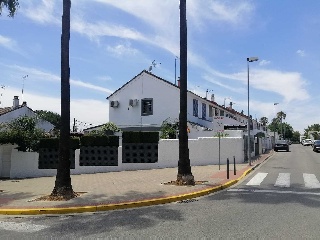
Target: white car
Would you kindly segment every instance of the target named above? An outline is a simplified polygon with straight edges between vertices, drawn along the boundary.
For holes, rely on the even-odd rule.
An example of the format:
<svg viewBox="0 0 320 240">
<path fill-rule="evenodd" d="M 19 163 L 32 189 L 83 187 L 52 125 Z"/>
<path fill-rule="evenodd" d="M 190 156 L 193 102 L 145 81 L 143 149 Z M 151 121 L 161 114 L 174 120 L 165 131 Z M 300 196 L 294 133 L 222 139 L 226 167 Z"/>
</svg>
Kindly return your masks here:
<svg viewBox="0 0 320 240">
<path fill-rule="evenodd" d="M 313 141 L 310 139 L 306 139 L 302 141 L 302 145 L 305 146 L 312 146 L 313 145 Z"/>
</svg>

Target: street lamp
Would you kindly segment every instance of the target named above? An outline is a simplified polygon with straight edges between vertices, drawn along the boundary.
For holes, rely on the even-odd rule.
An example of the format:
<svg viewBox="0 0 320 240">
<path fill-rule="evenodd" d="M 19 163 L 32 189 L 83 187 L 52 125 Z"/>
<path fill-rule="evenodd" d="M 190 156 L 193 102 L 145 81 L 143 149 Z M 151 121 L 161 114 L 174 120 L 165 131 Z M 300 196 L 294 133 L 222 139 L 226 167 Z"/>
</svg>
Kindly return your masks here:
<svg viewBox="0 0 320 240">
<path fill-rule="evenodd" d="M 177 82 L 176 75 L 176 63 L 177 59 L 179 59 L 176 55 L 175 57 L 175 86 L 176 84 L 176 80 Z"/>
<path fill-rule="evenodd" d="M 276 129 L 274 127 L 274 145 L 275 143 L 275 131 Z M 276 116 L 276 109 L 274 107 L 274 113 Z M 274 106 L 276 106 L 280 103 L 274 103 Z M 276 118 L 275 117 L 275 119 L 276 119 Z"/>
<path fill-rule="evenodd" d="M 248 137 L 248 162 L 251 167 L 251 158 L 250 141 L 250 125 L 251 121 L 250 117 L 250 113 L 249 100 L 250 100 L 249 95 L 249 63 L 251 62 L 258 61 L 258 57 L 249 57 L 251 58 L 247 58 L 247 69 L 248 77 L 247 81 L 248 93 L 248 121 L 247 125 Z"/>
</svg>

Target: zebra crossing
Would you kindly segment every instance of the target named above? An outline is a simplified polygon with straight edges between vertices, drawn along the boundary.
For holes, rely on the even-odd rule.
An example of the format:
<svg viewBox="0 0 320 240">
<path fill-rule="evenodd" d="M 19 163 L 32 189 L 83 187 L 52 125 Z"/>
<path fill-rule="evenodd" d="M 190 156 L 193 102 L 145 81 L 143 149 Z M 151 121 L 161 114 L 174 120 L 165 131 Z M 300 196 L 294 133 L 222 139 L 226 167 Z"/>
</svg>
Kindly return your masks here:
<svg viewBox="0 0 320 240">
<path fill-rule="evenodd" d="M 320 183 L 315 174 L 303 173 L 302 175 L 304 186 L 305 188 L 310 189 L 320 189 Z M 274 186 L 275 187 L 285 188 L 289 188 L 291 183 L 291 173 L 279 173 L 275 181 Z M 244 185 L 249 186 L 261 186 L 265 180 L 268 175 L 268 173 L 260 172 L 258 172 Z"/>
</svg>

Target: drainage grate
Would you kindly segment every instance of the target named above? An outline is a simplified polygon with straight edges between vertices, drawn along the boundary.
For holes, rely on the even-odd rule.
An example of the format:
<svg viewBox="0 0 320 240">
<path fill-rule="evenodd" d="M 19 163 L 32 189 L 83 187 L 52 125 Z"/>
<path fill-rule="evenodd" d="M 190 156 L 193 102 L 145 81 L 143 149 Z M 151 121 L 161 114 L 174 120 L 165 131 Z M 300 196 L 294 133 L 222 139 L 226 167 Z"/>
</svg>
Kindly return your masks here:
<svg viewBox="0 0 320 240">
<path fill-rule="evenodd" d="M 197 199 L 185 199 L 187 200 L 182 200 L 177 203 L 186 203 L 195 202 L 199 200 Z"/>
</svg>

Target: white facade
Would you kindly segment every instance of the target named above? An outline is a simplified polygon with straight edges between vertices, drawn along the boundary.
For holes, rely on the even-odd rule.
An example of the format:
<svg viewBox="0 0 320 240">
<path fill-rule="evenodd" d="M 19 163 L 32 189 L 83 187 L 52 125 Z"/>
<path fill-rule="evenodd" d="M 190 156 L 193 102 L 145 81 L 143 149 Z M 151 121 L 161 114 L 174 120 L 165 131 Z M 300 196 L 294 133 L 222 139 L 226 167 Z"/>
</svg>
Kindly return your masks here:
<svg viewBox="0 0 320 240">
<path fill-rule="evenodd" d="M 144 70 L 108 97 L 109 103 L 109 121 L 114 123 L 121 129 L 126 128 L 153 127 L 160 128 L 163 122 L 168 119 L 171 121 L 178 121 L 180 108 L 180 90 L 178 86 L 155 75 L 149 72 Z M 227 107 L 218 105 L 214 100 L 214 95 L 211 95 L 211 99 L 206 99 L 199 96 L 188 90 L 187 97 L 187 120 L 191 126 L 190 130 L 193 131 L 193 126 L 198 124 L 196 132 L 204 131 L 202 135 L 198 133 L 197 136 L 214 136 L 210 133 L 204 133 L 209 130 L 217 131 L 217 122 L 223 125 L 222 129 L 226 126 L 247 126 L 247 116 L 232 109 L 232 103 Z M 149 100 L 152 105 L 152 110 L 150 114 L 144 114 L 143 109 L 144 102 Z M 255 134 L 262 131 L 257 121 L 253 120 L 253 128 L 251 134 Z"/>
<path fill-rule="evenodd" d="M 19 105 L 19 100 L 16 96 L 13 103 L 13 107 L 8 111 L 9 108 L 4 108 L 6 109 L 5 113 L 1 114 L 0 117 L 0 123 L 4 123 L 9 122 L 17 118 L 24 116 L 31 117 L 35 117 L 36 113 L 26 105 L 24 101 L 23 105 Z M 37 125 L 37 128 L 42 129 L 47 132 L 53 129 L 54 125 L 47 121 L 46 120 L 38 119 Z"/>
<path fill-rule="evenodd" d="M 163 121 L 168 118 L 177 119 L 179 110 L 179 88 L 154 76 L 144 71 L 114 93 L 108 98 L 109 102 L 109 121 L 115 123 L 119 128 L 128 127 L 144 127 L 149 126 L 160 127 Z M 142 101 L 145 99 L 152 99 L 153 105 L 152 109 L 154 113 L 151 115 L 141 115 Z M 118 106 L 114 107 L 110 106 L 112 101 L 118 101 Z M 129 104 L 131 99 L 135 102 L 132 107 Z"/>
</svg>

